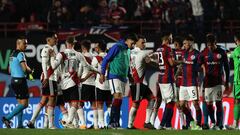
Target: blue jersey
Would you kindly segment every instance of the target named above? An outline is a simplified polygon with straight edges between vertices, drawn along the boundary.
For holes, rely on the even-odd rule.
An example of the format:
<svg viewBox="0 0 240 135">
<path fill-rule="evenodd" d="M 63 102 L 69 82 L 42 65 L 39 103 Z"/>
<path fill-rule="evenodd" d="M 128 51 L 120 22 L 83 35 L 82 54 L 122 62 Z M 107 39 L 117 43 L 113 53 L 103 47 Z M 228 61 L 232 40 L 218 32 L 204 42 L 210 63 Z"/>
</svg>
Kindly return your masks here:
<svg viewBox="0 0 240 135">
<path fill-rule="evenodd" d="M 26 77 L 21 65 L 21 62 L 26 62 L 25 56 L 24 53 L 18 50 L 17 50 L 13 51 L 13 52 L 10 58 L 10 63 L 11 77 L 21 78 L 25 78 Z"/>
</svg>

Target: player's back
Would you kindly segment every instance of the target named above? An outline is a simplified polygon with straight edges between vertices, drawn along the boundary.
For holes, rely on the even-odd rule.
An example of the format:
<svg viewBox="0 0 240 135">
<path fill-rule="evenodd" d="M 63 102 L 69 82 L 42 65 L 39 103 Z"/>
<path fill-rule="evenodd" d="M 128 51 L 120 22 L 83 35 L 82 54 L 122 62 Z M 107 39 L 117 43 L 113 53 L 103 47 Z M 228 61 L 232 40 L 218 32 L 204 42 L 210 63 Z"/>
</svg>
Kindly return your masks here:
<svg viewBox="0 0 240 135">
<path fill-rule="evenodd" d="M 100 53 L 100 54 L 94 57 L 93 58 L 92 62 L 92 66 L 98 69 L 99 73 L 101 70 L 101 65 L 103 58 L 108 54 L 104 53 Z M 102 84 L 99 82 L 100 76 L 100 74 L 97 74 L 96 77 L 95 82 L 95 86 L 100 89 L 103 90 L 110 90 L 109 85 L 109 84 L 108 80 L 105 80 Z M 107 76 L 107 71 L 106 74 L 105 76 Z"/>
<path fill-rule="evenodd" d="M 157 50 L 155 53 L 156 53 L 158 57 L 159 69 L 160 73 L 159 74 L 159 83 L 173 83 L 174 81 L 174 67 L 170 65 L 169 60 L 170 59 L 174 60 L 173 56 L 173 52 L 171 48 L 169 46 L 165 45 L 161 45 Z"/>
<path fill-rule="evenodd" d="M 63 62 L 61 66 L 61 70 L 60 70 L 62 75 L 61 76 L 61 85 L 62 89 L 66 89 L 71 87 L 75 85 L 78 80 L 76 80 L 77 73 L 79 66 L 80 60 L 78 55 L 80 55 L 75 50 L 71 49 L 65 49 L 64 52 L 60 52 L 60 53 L 62 56 L 62 58 Z"/>
<path fill-rule="evenodd" d="M 225 50 L 219 47 L 218 46 L 216 49 L 212 51 L 207 48 L 204 49 L 201 53 L 199 58 L 200 64 L 204 64 L 206 73 L 204 80 L 204 86 L 209 87 L 211 87 L 217 85 L 222 84 L 223 68 L 224 61 L 228 60 L 227 59 Z"/>
<path fill-rule="evenodd" d="M 88 52 L 84 53 L 82 53 L 89 65 L 90 64 L 91 65 L 93 57 L 92 54 L 91 54 Z M 81 84 L 94 85 L 95 85 L 95 76 L 92 76 L 90 77 L 85 81 Z M 84 67 L 83 68 L 82 77 L 81 78 L 87 77 L 86 76 L 90 73 L 88 72 L 92 72 L 88 69 L 90 68 Z"/>
</svg>

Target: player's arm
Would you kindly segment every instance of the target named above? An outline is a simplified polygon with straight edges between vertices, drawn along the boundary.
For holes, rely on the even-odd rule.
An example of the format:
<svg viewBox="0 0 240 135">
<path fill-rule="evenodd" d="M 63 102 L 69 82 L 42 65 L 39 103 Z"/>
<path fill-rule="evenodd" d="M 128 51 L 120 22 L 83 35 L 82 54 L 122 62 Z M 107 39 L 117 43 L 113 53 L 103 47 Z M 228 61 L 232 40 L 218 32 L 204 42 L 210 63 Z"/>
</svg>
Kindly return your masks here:
<svg viewBox="0 0 240 135">
<path fill-rule="evenodd" d="M 88 63 L 84 56 L 80 53 L 78 53 L 78 61 L 79 59 L 81 66 L 82 64 L 82 68 L 85 68 L 83 67 L 90 69 L 88 70 L 92 71 L 96 73 L 99 73 L 97 69 L 96 69 L 91 65 Z"/>
<path fill-rule="evenodd" d="M 52 56 L 50 61 L 52 69 L 54 70 L 58 68 L 63 61 L 65 58 L 66 60 L 66 56 L 62 56 L 66 54 L 62 53 L 58 53 L 56 56 L 56 58 L 53 57 Z"/>
<path fill-rule="evenodd" d="M 101 66 L 101 70 L 100 81 L 99 79 L 100 83 L 103 83 L 105 80 L 105 76 L 106 70 L 108 66 L 107 66 L 110 61 L 117 55 L 119 51 L 119 47 L 116 45 L 114 45 L 109 51 L 105 57 L 103 59 Z"/>
<path fill-rule="evenodd" d="M 32 72 L 31 68 L 27 65 L 25 55 L 23 53 L 19 53 L 17 57 L 17 58 L 19 61 L 24 72 L 27 73 L 32 73 Z"/>
<path fill-rule="evenodd" d="M 227 56 L 226 52 L 225 54 L 224 52 L 223 57 L 224 67 L 226 79 L 225 86 L 226 87 L 228 88 L 229 80 L 230 69 L 229 62 Z"/>
</svg>

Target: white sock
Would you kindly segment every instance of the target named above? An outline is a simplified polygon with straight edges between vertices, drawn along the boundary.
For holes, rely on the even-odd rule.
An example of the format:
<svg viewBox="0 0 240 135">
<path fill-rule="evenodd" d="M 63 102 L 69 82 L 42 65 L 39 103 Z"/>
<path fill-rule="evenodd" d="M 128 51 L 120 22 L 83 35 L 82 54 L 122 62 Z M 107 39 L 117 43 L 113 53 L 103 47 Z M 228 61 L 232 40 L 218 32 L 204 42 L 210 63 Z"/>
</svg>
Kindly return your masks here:
<svg viewBox="0 0 240 135">
<path fill-rule="evenodd" d="M 100 127 L 101 128 L 103 128 L 105 126 L 104 121 L 104 113 L 103 109 L 98 109 L 98 119 Z"/>
<path fill-rule="evenodd" d="M 49 105 L 47 111 L 49 123 L 49 128 L 53 127 L 54 125 L 54 116 L 53 118 L 54 111 L 54 107 L 50 106 Z"/>
<path fill-rule="evenodd" d="M 150 121 L 151 115 L 153 111 L 152 109 L 146 109 L 146 116 L 145 123 L 149 123 Z"/>
<path fill-rule="evenodd" d="M 179 111 L 180 123 L 180 125 L 186 126 L 186 125 L 183 112 L 181 111 Z"/>
<path fill-rule="evenodd" d="M 83 108 L 79 108 L 77 111 L 81 124 L 82 125 L 86 125 L 84 114 Z"/>
<path fill-rule="evenodd" d="M 70 107 L 69 112 L 69 116 L 67 120 L 67 124 L 72 123 L 75 115 L 75 113 L 77 109 L 74 107 Z"/>
<path fill-rule="evenodd" d="M 133 125 L 134 120 L 135 118 L 137 109 L 135 107 L 131 107 L 129 114 L 128 126 L 130 129 Z"/>
<path fill-rule="evenodd" d="M 159 109 L 154 109 L 151 116 L 150 121 L 150 122 L 153 126 L 155 124 L 155 120 L 157 116 L 158 110 Z"/>
<path fill-rule="evenodd" d="M 44 128 L 48 128 L 49 121 L 48 118 L 48 114 L 46 112 L 44 115 Z"/>
<path fill-rule="evenodd" d="M 108 107 L 107 110 L 110 118 L 111 112 L 111 107 Z"/>
<path fill-rule="evenodd" d="M 63 118 L 62 116 L 62 121 L 65 121 L 66 123 L 68 116 L 68 115 L 67 111 L 63 112 L 62 111 Z"/>
<path fill-rule="evenodd" d="M 43 107 L 44 106 L 40 103 L 39 103 L 36 108 L 34 112 L 33 113 L 32 117 L 30 121 L 33 123 L 35 123 L 35 121 L 37 117 L 39 114 L 39 113 Z"/>
<path fill-rule="evenodd" d="M 238 125 L 239 121 L 234 120 L 233 124 L 233 128 L 234 127 L 238 128 Z"/>
<path fill-rule="evenodd" d="M 98 113 L 97 109 L 93 109 L 93 113 L 94 123 L 94 128 L 98 128 Z"/>
<path fill-rule="evenodd" d="M 75 128 L 78 128 L 79 126 L 79 118 L 77 112 L 76 110 L 73 121 Z"/>
</svg>

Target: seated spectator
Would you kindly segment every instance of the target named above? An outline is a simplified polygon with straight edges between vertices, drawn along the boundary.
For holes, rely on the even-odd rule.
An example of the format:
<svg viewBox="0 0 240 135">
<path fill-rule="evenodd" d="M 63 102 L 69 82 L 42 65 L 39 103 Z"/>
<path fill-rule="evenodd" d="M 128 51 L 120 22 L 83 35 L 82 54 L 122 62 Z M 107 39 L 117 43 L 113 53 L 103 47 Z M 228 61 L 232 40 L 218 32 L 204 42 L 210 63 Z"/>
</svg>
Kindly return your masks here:
<svg viewBox="0 0 240 135">
<path fill-rule="evenodd" d="M 98 5 L 97 11 L 96 9 L 95 12 L 98 17 L 99 15 L 100 21 L 101 23 L 105 23 L 108 22 L 108 18 L 109 8 L 106 0 L 99 0 Z"/>
<path fill-rule="evenodd" d="M 125 15 L 127 11 L 126 11 L 124 7 L 122 7 L 118 6 L 117 2 L 113 0 L 109 2 L 110 7 L 109 12 L 109 17 L 111 21 L 115 24 L 117 24 L 121 21 L 124 20 Z"/>
<path fill-rule="evenodd" d="M 17 26 L 17 30 L 21 31 L 25 31 L 27 29 L 27 25 L 26 22 L 25 17 L 21 17 L 20 22 Z"/>
<path fill-rule="evenodd" d="M 33 12 L 30 16 L 30 20 L 27 26 L 28 29 L 31 30 L 39 30 L 43 29 L 42 23 L 38 22 L 36 19 L 36 17 L 34 13 Z"/>
</svg>

